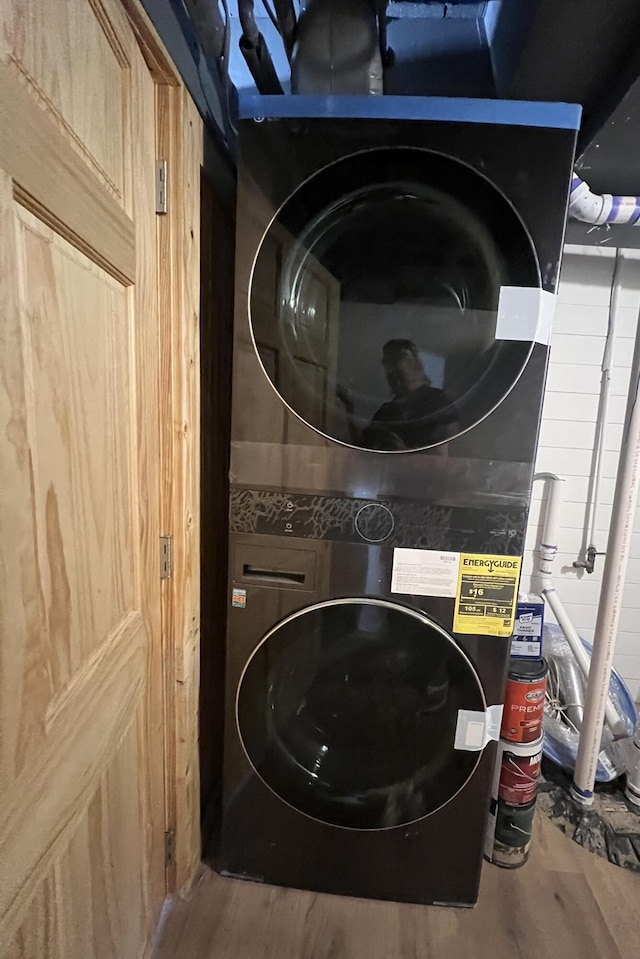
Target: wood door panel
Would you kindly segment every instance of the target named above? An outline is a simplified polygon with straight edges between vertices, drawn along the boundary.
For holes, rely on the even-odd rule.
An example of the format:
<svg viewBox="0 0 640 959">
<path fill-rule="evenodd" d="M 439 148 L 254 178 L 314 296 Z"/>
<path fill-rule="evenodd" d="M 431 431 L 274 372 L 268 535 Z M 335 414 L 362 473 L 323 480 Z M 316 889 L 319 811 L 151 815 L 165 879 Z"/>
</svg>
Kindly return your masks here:
<svg viewBox="0 0 640 959">
<path fill-rule="evenodd" d="M 136 958 L 152 932 L 153 916 L 142 885 L 139 880 L 140 863 L 145 861 L 143 807 L 139 800 L 137 776 L 139 733 L 143 718 L 140 712 L 125 734 L 86 809 L 66 833 L 66 844 L 52 866 L 36 888 L 17 930 L 3 955 L 3 959 L 63 959 L 76 955 L 85 959 L 120 959 L 124 956 Z"/>
<path fill-rule="evenodd" d="M 0 955 L 18 959 L 141 959 L 164 898 L 163 675 L 159 562 L 161 459 L 158 239 L 155 206 L 156 87 L 120 7 L 95 0 L 69 0 L 68 5 L 7 0 L 1 12 L 0 67 L 0 542 Z M 97 113 L 113 97 L 123 121 L 107 131 L 112 140 L 100 154 L 99 126 L 79 123 L 82 102 Z M 50 99 L 23 81 L 11 56 L 19 39 L 23 58 Z M 108 170 L 121 195 L 98 172 L 94 159 L 107 168 L 117 154 L 117 163 Z M 116 63 L 119 80 L 105 68 Z"/>
<path fill-rule="evenodd" d="M 117 959 L 121 956 L 136 956 L 150 934 L 148 906 L 143 886 L 140 882 L 140 866 L 146 859 L 142 810 L 139 800 L 137 762 L 141 760 L 137 750 L 137 722 L 127 733 L 117 754 L 102 778 L 100 787 L 91 801 L 88 811 L 85 848 L 78 843 L 70 853 L 70 861 L 66 868 L 69 876 L 84 861 L 88 860 L 91 892 L 89 901 L 81 888 L 76 889 L 77 916 L 90 910 L 90 920 L 85 924 L 91 931 L 91 948 L 88 955 L 106 959 Z"/>
<path fill-rule="evenodd" d="M 51 908 L 51 904 L 55 902 L 58 892 L 53 871 L 40 884 L 31 901 L 23 924 L 16 932 L 8 944 L 4 955 L 6 959 L 44 959 L 65 959 L 59 948 L 60 938 L 60 916 L 56 910 Z"/>
<path fill-rule="evenodd" d="M 87 656 L 115 630 L 135 604 L 138 576 L 134 552 L 132 464 L 135 441 L 132 424 L 132 393 L 130 299 L 128 291 L 9 198 L 14 207 L 19 298 L 11 322 L 20 326 L 7 353 L 16 405 L 9 417 L 23 421 L 20 445 L 14 449 L 15 469 L 13 484 L 30 491 L 20 510 L 15 502 L 10 522 L 21 529 L 20 565 L 7 563 L 7 623 L 27 619 L 25 636 L 7 627 L 7 639 L 0 649 L 1 685 L 5 729 L 13 729 L 13 737 L 4 735 L 0 749 L 4 788 L 31 761 L 44 733 L 44 724 L 53 700 L 73 678 Z"/>
<path fill-rule="evenodd" d="M 126 126 L 128 122 L 128 96 L 129 36 L 115 26 L 100 0 L 65 0 L 61 2 L 43 2 L 39 0 L 21 0 L 15 3 L 3 5 L 4 12 L 0 20 L 4 41 L 4 58 L 35 100 L 55 122 L 95 175 L 122 205 L 128 192 L 126 181 L 125 148 Z"/>
<path fill-rule="evenodd" d="M 23 339 L 33 392 L 29 443 L 35 451 L 34 477 L 40 558 L 55 554 L 59 559 L 41 579 L 51 642 L 62 656 L 67 648 L 71 671 L 110 633 L 133 603 L 136 571 L 132 566 L 132 460 L 135 447 L 131 411 L 134 383 L 131 351 L 131 316 L 129 292 L 24 210 L 20 212 L 22 241 Z M 58 295 L 50 295 L 52 282 Z"/>
<path fill-rule="evenodd" d="M 134 283 L 136 274 L 136 242 L 133 222 L 72 147 L 68 136 L 60 132 L 53 119 L 39 107 L 34 98 L 14 77 L 9 67 L 0 65 L 0 166 L 13 180 L 13 189 L 20 201 L 63 236 L 124 283 Z M 130 164 L 130 144 L 124 155 Z M 14 135 L 19 128 L 21 136 Z"/>
<path fill-rule="evenodd" d="M 132 423 L 134 375 L 131 352 L 131 302 L 127 290 L 29 213 L 19 209 L 24 366 L 31 388 L 28 442 L 34 452 L 34 487 L 40 587 L 47 614 L 47 645 L 56 651 L 59 662 L 50 664 L 53 693 L 133 607 L 137 575 L 132 565 L 132 470 L 135 441 Z"/>
<path fill-rule="evenodd" d="M 0 842 L 4 871 L 0 892 L 0 915 L 5 926 L 10 926 L 65 845 L 65 834 L 96 792 L 104 769 L 108 767 L 142 700 L 145 686 L 146 636 L 139 614 L 132 614 L 117 634 L 99 651 L 58 708 L 38 749 L 32 748 L 30 761 L 2 797 L 0 808 Z M 140 756 L 141 767 L 146 766 L 146 756 Z M 139 777 L 132 782 L 132 787 L 139 785 Z"/>
</svg>

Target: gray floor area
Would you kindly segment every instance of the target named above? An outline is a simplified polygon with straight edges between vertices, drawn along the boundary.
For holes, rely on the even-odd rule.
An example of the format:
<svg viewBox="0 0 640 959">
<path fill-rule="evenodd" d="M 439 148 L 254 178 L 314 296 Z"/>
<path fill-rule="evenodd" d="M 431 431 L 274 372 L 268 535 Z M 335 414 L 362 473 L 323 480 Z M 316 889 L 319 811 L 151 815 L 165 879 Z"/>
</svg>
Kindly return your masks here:
<svg viewBox="0 0 640 959">
<path fill-rule="evenodd" d="M 570 777 L 545 762 L 538 795 L 538 806 L 567 836 L 584 848 L 616 865 L 640 873 L 640 810 L 627 801 L 619 784 L 597 790 L 593 806 L 584 807 L 574 801 L 569 795 Z"/>
</svg>

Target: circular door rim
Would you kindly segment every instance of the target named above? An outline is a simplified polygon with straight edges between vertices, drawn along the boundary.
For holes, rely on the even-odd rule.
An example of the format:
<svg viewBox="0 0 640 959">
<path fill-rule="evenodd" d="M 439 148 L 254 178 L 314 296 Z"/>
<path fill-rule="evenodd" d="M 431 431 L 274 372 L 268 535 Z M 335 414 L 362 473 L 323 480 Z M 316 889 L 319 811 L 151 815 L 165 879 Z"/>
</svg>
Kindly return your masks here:
<svg viewBox="0 0 640 959">
<path fill-rule="evenodd" d="M 532 339 L 526 359 L 517 377 L 499 401 L 478 420 L 454 436 L 423 447 L 397 450 L 381 450 L 364 447 L 338 439 L 311 424 L 300 415 L 280 393 L 269 376 L 264 365 L 256 342 L 252 317 L 252 293 L 255 270 L 265 239 L 284 208 L 294 195 L 316 177 L 340 163 L 353 158 L 371 153 L 386 151 L 412 151 L 431 154 L 445 158 L 467 169 L 484 181 L 497 193 L 511 209 L 530 245 L 539 284 L 538 289 L 542 290 L 542 276 L 536 248 L 528 228 L 514 204 L 490 178 L 466 161 L 437 150 L 407 145 L 395 145 L 382 147 L 372 147 L 347 154 L 330 162 L 302 180 L 279 206 L 261 236 L 252 262 L 247 293 L 247 316 L 252 345 L 260 367 L 269 385 L 280 401 L 298 420 L 319 436 L 342 447 L 368 453 L 383 455 L 406 455 L 423 452 L 441 447 L 464 435 L 477 427 L 502 405 L 520 380 L 531 358 L 536 341 Z"/>
<path fill-rule="evenodd" d="M 282 796 L 268 783 L 256 768 L 248 752 L 242 735 L 239 717 L 239 705 L 240 691 L 245 675 L 255 656 L 261 648 L 280 628 L 310 612 L 330 607 L 358 604 L 374 605 L 397 610 L 412 616 L 422 624 L 439 632 L 450 644 L 460 656 L 471 672 L 479 690 L 484 710 L 488 708 L 485 692 L 476 668 L 470 658 L 449 633 L 425 612 L 391 600 L 366 597 L 341 597 L 333 600 L 327 600 L 301 608 L 286 616 L 268 630 L 254 648 L 243 667 L 236 689 L 234 711 L 236 731 L 243 752 L 252 771 L 275 797 L 295 812 L 326 827 L 367 834 L 407 828 L 436 814 L 452 802 L 466 787 L 476 772 L 484 753 L 484 748 L 476 752 L 476 761 L 464 782 L 445 802 L 425 815 L 401 824 L 370 828 L 347 826 L 329 822 L 312 815 L 300 809 Z"/>
</svg>

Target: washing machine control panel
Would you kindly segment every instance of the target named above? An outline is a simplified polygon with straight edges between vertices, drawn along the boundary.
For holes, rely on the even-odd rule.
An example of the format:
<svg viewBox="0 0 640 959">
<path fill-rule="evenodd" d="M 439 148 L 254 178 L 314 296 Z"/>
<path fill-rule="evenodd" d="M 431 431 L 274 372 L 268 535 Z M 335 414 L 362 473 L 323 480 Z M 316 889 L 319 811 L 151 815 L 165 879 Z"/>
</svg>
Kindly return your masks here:
<svg viewBox="0 0 640 959">
<path fill-rule="evenodd" d="M 432 505 L 401 500 L 377 500 L 309 494 L 296 494 L 241 488 L 231 490 L 230 511 L 230 531 L 238 533 L 252 533 L 299 538 L 364 544 L 520 555 L 523 548 L 527 517 L 527 507 L 487 509 Z"/>
</svg>

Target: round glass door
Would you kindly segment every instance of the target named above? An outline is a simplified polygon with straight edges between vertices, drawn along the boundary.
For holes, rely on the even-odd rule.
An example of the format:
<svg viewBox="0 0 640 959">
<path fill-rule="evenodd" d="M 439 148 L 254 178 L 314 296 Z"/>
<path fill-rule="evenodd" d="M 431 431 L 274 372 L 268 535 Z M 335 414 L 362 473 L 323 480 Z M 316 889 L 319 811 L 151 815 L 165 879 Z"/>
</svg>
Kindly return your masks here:
<svg viewBox="0 0 640 959">
<path fill-rule="evenodd" d="M 366 830 L 400 827 L 429 815 L 451 800 L 467 782 L 479 762 L 480 753 L 453 750 L 458 711 L 487 709 L 480 681 L 470 661 L 451 637 L 424 614 L 386 601 L 360 599 L 325 602 L 289 616 L 266 635 L 251 657 L 239 683 L 236 708 L 238 731 L 249 761 L 264 783 L 287 804 L 315 819 L 336 826 Z"/>
<path fill-rule="evenodd" d="M 288 407 L 313 429 L 343 444 L 380 451 L 408 451 L 433 447 L 475 426 L 497 406 L 516 383 L 530 355 L 532 343 L 495 339 L 498 303 L 501 286 L 540 286 L 540 276 L 535 251 L 524 225 L 506 198 L 486 179 L 459 161 L 423 150 L 394 148 L 366 151 L 334 163 L 304 183 L 281 208 L 263 238 L 254 267 L 249 298 L 253 339 L 267 377 Z"/>
</svg>

